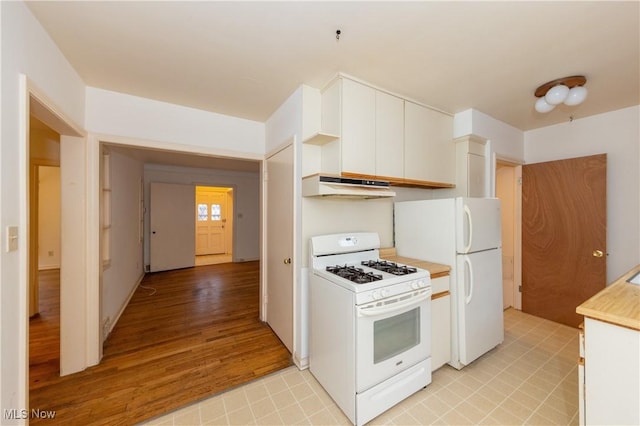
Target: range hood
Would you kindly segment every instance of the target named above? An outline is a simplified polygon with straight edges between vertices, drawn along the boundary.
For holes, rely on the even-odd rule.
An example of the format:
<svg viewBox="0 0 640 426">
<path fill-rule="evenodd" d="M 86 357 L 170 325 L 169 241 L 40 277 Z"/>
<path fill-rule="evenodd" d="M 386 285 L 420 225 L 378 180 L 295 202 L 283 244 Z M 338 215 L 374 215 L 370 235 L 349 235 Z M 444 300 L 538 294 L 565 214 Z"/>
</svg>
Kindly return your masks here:
<svg viewBox="0 0 640 426">
<path fill-rule="evenodd" d="M 302 178 L 302 195 L 308 197 L 323 197 L 344 198 L 363 199 L 384 198 L 393 197 L 397 194 L 390 188 L 389 182 L 385 181 L 355 178 L 349 178 L 338 176 L 316 174 Z"/>
</svg>

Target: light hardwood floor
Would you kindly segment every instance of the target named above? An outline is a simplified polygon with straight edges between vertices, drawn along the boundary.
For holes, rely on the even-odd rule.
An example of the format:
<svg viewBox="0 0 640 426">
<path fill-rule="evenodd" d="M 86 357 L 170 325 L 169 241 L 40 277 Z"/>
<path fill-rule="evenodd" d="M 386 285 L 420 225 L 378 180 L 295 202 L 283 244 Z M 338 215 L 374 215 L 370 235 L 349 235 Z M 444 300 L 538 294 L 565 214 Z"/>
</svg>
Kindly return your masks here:
<svg viewBox="0 0 640 426">
<path fill-rule="evenodd" d="M 30 408 L 56 411 L 55 423 L 74 424 L 133 424 L 159 415 L 290 366 L 290 354 L 267 325 L 259 321 L 259 262 L 220 264 L 147 275 L 138 289 L 104 346 L 104 356 L 101 364 L 70 376 L 58 377 L 59 302 L 55 300 L 59 290 L 59 274 L 54 270 L 42 274 L 43 311 L 30 323 Z M 38 424 L 42 420 L 32 419 L 30 424 Z"/>
</svg>

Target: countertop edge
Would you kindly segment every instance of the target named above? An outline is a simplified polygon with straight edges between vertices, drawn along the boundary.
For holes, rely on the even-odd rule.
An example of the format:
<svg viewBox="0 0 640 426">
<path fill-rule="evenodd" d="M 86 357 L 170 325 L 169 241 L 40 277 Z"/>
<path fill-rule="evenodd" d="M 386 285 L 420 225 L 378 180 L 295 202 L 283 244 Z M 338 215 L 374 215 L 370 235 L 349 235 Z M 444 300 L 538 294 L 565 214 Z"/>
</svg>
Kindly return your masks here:
<svg viewBox="0 0 640 426">
<path fill-rule="evenodd" d="M 618 278 L 615 282 L 599 292 L 576 308 L 576 313 L 589 318 L 628 328 L 633 330 L 640 331 L 640 286 L 626 282 L 640 270 L 640 264 Z M 616 299 L 629 298 L 638 299 L 634 305 L 634 300 L 623 300 L 631 305 L 631 312 L 627 309 L 621 309 L 620 304 L 616 303 Z"/>
</svg>

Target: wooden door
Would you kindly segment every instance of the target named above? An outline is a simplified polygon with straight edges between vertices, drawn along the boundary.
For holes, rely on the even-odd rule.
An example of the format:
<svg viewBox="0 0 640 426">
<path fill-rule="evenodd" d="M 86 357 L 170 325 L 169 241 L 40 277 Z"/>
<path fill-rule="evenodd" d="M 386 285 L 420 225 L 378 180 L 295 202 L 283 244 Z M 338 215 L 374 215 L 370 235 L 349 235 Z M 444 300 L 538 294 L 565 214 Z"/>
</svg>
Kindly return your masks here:
<svg viewBox="0 0 640 426">
<path fill-rule="evenodd" d="M 197 186 L 196 191 L 195 218 L 196 234 L 196 255 L 208 255 L 228 253 L 227 246 L 227 234 L 226 229 L 228 212 L 227 195 L 227 188 L 203 187 Z"/>
<path fill-rule="evenodd" d="M 522 311 L 547 319 L 576 327 L 582 322 L 582 317 L 575 312 L 577 306 L 606 286 L 606 154 L 533 164 L 523 166 L 522 211 Z"/>
<path fill-rule="evenodd" d="M 193 209 L 195 202 L 195 191 L 193 186 L 161 183 L 151 183 L 150 200 L 150 225 L 151 229 L 150 242 L 150 271 L 152 272 L 191 267 L 195 265 L 195 227 Z"/>
<path fill-rule="evenodd" d="M 293 277 L 294 265 L 292 260 L 293 246 L 293 213 L 294 209 L 293 194 L 293 146 L 291 145 L 267 159 L 267 229 L 266 254 L 267 266 L 267 322 L 289 351 L 293 352 Z"/>
</svg>

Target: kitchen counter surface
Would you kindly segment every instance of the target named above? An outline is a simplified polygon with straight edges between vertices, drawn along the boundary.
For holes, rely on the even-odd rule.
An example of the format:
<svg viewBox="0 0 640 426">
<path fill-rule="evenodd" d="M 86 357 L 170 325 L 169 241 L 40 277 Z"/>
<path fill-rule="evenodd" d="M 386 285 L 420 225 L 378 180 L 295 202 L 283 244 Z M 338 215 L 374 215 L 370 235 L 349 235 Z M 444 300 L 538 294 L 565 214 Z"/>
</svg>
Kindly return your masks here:
<svg viewBox="0 0 640 426">
<path fill-rule="evenodd" d="M 451 268 L 450 266 L 417 259 L 399 256 L 396 255 L 396 249 L 393 247 L 389 248 L 383 248 L 379 249 L 380 257 L 385 260 L 405 264 L 419 268 L 428 270 L 430 272 L 431 278 L 436 278 L 449 275 Z"/>
<path fill-rule="evenodd" d="M 627 282 L 632 276 L 640 270 L 640 265 L 638 265 L 622 276 L 614 283 L 608 286 L 576 308 L 576 312 L 587 317 L 636 330 L 640 331 L 640 285 L 632 284 Z"/>
</svg>

